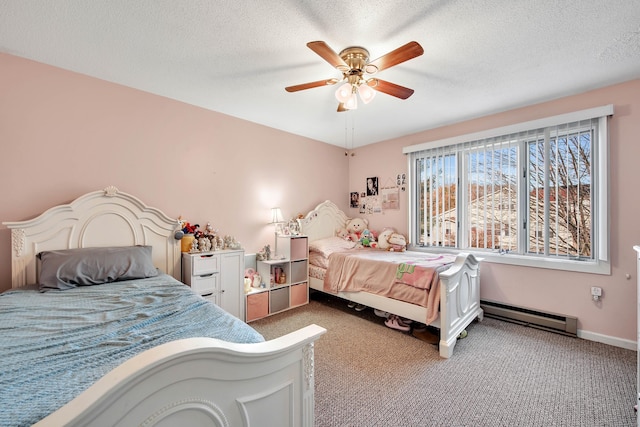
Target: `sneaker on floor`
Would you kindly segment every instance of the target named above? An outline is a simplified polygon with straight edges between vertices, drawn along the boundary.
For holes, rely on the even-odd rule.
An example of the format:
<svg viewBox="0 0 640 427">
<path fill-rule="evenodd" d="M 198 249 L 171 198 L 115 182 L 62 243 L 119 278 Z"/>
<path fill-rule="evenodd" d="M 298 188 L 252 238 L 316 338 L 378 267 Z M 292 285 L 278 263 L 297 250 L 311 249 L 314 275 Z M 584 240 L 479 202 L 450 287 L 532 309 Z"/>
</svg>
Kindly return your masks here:
<svg viewBox="0 0 640 427">
<path fill-rule="evenodd" d="M 396 315 L 392 315 L 385 321 L 385 325 L 390 328 L 406 332 L 410 331 L 410 327 L 401 323 Z"/>
<path fill-rule="evenodd" d="M 355 307 L 355 310 L 359 312 L 364 310 L 368 307 L 366 306 L 361 304 L 357 304 Z"/>
<path fill-rule="evenodd" d="M 374 309 L 374 314 L 379 317 L 388 318 L 390 314 L 388 312 L 376 309 Z"/>
<path fill-rule="evenodd" d="M 347 305 L 348 308 L 354 308 L 356 305 L 357 304 L 353 302 L 349 302 Z"/>
</svg>

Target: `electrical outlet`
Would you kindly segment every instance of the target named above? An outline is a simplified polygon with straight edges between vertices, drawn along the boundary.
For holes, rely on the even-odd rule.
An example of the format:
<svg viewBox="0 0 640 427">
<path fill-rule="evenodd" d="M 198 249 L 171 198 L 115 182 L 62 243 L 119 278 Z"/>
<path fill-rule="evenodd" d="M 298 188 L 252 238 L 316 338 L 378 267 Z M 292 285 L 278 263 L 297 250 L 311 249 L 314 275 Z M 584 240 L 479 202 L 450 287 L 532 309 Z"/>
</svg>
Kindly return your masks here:
<svg viewBox="0 0 640 427">
<path fill-rule="evenodd" d="M 599 299 L 602 295 L 602 289 L 599 287 L 592 287 L 591 290 L 591 294 L 594 301 L 598 301 Z"/>
</svg>

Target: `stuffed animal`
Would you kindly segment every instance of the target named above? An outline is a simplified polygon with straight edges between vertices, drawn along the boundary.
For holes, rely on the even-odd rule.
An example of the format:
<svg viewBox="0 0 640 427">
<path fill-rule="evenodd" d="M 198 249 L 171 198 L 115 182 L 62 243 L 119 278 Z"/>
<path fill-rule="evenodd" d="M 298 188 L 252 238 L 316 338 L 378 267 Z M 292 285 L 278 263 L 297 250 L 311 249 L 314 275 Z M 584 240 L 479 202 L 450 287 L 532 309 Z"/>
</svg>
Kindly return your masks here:
<svg viewBox="0 0 640 427">
<path fill-rule="evenodd" d="M 346 224 L 346 229 L 349 234 L 349 239 L 354 242 L 359 242 L 362 233 L 368 226 L 368 220 L 361 218 L 354 218 L 348 220 Z"/>
<path fill-rule="evenodd" d="M 359 242 L 359 247 L 371 247 L 372 244 L 375 243 L 375 239 L 373 234 L 369 229 L 365 229 L 362 233 Z"/>
<path fill-rule="evenodd" d="M 406 249 L 406 239 L 404 235 L 397 233 L 393 233 L 388 237 L 387 242 L 391 245 L 389 249 L 391 251 L 405 251 Z"/>
<path fill-rule="evenodd" d="M 378 236 L 377 241 L 372 247 L 377 248 L 383 250 L 388 250 L 392 246 L 388 241 L 389 237 L 397 231 L 393 228 L 386 228 L 381 232 L 380 232 Z"/>
<path fill-rule="evenodd" d="M 345 229 L 347 228 L 340 228 L 336 230 L 336 236 L 346 240 L 350 240 L 349 237 L 349 232 Z"/>
</svg>

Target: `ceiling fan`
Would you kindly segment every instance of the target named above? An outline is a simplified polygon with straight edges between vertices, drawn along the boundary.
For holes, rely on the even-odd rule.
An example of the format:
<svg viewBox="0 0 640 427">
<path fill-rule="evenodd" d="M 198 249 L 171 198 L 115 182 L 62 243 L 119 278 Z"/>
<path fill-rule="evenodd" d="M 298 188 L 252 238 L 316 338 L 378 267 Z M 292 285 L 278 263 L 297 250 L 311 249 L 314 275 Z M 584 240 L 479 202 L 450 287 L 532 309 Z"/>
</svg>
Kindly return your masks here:
<svg viewBox="0 0 640 427">
<path fill-rule="evenodd" d="M 286 92 L 294 92 L 328 85 L 332 85 L 345 80 L 343 85 L 339 86 L 335 94 L 339 102 L 337 111 L 341 112 L 357 108 L 357 93 L 365 104 L 371 101 L 377 91 L 402 99 L 406 99 L 414 93 L 413 89 L 408 88 L 373 77 L 367 79 L 364 74 L 373 74 L 424 54 L 424 50 L 419 43 L 412 41 L 386 54 L 379 58 L 369 62 L 369 53 L 364 47 L 354 46 L 345 48 L 338 54 L 322 41 L 307 42 L 307 46 L 331 65 L 342 73 L 342 79 L 334 78 L 285 87 Z"/>
</svg>

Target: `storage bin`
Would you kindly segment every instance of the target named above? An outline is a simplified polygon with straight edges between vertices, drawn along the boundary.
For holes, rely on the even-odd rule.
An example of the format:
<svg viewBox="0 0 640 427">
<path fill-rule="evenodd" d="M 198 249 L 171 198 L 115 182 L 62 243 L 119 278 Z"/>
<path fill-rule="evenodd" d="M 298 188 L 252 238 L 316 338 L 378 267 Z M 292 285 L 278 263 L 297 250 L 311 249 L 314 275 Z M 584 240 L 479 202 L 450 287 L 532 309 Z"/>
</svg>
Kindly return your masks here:
<svg viewBox="0 0 640 427">
<path fill-rule="evenodd" d="M 303 260 L 299 261 L 291 262 L 291 268 L 290 283 L 296 283 L 306 281 L 308 276 L 307 269 L 307 260 Z"/>
<path fill-rule="evenodd" d="M 277 289 L 270 290 L 270 313 L 274 313 L 289 308 L 289 287 L 285 287 Z"/>
<path fill-rule="evenodd" d="M 307 304 L 308 302 L 308 284 L 305 282 L 291 286 L 291 307 Z"/>
<path fill-rule="evenodd" d="M 266 317 L 269 313 L 269 294 L 267 291 L 258 293 L 247 295 L 246 300 L 246 321 L 249 322 L 261 318 Z"/>
</svg>

